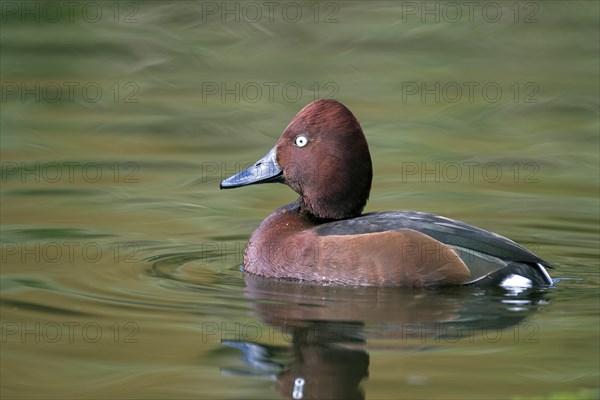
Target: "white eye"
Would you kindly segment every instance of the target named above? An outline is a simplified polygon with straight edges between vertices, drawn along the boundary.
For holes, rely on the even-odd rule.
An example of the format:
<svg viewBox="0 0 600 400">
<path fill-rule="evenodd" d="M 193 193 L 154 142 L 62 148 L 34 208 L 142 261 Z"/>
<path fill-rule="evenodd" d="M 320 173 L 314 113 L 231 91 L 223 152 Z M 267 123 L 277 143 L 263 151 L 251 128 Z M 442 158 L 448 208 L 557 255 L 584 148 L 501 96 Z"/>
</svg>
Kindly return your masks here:
<svg viewBox="0 0 600 400">
<path fill-rule="evenodd" d="M 304 136 L 302 135 L 300 135 L 296 137 L 294 141 L 294 144 L 299 147 L 303 147 L 308 143 L 308 139 Z"/>
</svg>

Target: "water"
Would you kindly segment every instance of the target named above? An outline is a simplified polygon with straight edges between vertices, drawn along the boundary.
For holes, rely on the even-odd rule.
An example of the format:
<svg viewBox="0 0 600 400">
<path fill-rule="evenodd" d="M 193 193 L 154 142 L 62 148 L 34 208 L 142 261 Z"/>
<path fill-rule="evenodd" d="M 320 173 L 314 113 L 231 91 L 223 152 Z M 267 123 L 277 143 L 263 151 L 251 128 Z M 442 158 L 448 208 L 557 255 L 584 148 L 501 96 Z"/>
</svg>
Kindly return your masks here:
<svg viewBox="0 0 600 400">
<path fill-rule="evenodd" d="M 335 2 L 319 4 L 294 3 L 271 19 L 259 2 L 264 17 L 252 23 L 249 6 L 229 1 L 234 13 L 222 21 L 220 2 L 88 2 L 87 15 L 75 8 L 72 23 L 63 7 L 60 19 L 41 3 L 29 2 L 32 12 L 22 13 L 25 2 L 2 2 L 1 67 L 2 76 L 1 131 L 2 182 L 1 203 L 1 398 L 276 398 L 293 396 L 334 398 L 536 398 L 543 396 L 597 398 L 599 385 L 599 273 L 598 2 L 493 2 L 482 15 L 483 3 L 470 15 L 463 5 L 461 17 L 453 17 L 449 3 L 429 3 L 440 15 L 421 16 L 421 2 Z M 551 276 L 565 279 L 553 288 L 521 293 L 467 289 L 423 290 L 325 288 L 244 278 L 239 269 L 243 248 L 252 230 L 274 209 L 296 198 L 292 191 L 280 185 L 266 185 L 219 192 L 219 181 L 266 154 L 297 110 L 317 97 L 335 97 L 349 106 L 363 124 L 374 162 L 373 190 L 366 211 L 409 209 L 439 213 L 505 234 L 560 267 Z M 501 6 L 502 16 L 494 23 L 494 6 Z M 303 10 L 296 23 L 291 6 Z"/>
</svg>

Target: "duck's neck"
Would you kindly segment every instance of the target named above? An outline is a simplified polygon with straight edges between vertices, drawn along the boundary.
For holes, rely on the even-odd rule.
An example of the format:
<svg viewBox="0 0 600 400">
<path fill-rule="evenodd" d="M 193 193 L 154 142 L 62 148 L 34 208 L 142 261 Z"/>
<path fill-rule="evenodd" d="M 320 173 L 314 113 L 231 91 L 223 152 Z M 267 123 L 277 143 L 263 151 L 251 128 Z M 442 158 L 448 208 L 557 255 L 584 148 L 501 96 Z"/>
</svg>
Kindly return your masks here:
<svg viewBox="0 0 600 400">
<path fill-rule="evenodd" d="M 369 195 L 357 197 L 351 193 L 340 193 L 336 192 L 330 193 L 322 192 L 324 193 L 302 193 L 302 197 L 298 201 L 301 212 L 312 218 L 325 222 L 356 217 L 360 215 L 366 204 Z"/>
<path fill-rule="evenodd" d="M 296 202 L 289 204 L 295 206 L 298 214 L 301 218 L 312 224 L 312 226 L 334 221 L 345 218 L 339 218 L 323 217 L 316 215 L 309 205 L 305 201 L 301 196 Z"/>
<path fill-rule="evenodd" d="M 331 220 L 319 218 L 312 214 L 304 205 L 301 197 L 295 201 L 277 209 L 262 222 L 256 231 L 260 231 L 263 236 L 268 232 L 276 232 L 275 235 L 280 236 L 287 231 L 296 232 L 313 227 Z"/>
</svg>

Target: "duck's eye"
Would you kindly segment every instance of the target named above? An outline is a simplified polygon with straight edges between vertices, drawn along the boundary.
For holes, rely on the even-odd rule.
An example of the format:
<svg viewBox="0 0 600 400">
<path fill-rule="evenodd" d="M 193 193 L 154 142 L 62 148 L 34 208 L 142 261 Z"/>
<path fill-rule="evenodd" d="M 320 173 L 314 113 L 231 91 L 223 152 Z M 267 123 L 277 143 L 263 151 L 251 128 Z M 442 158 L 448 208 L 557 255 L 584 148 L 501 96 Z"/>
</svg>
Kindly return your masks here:
<svg viewBox="0 0 600 400">
<path fill-rule="evenodd" d="M 294 141 L 294 144 L 299 147 L 303 147 L 308 143 L 308 139 L 304 136 L 302 135 L 300 135 L 296 137 Z"/>
</svg>

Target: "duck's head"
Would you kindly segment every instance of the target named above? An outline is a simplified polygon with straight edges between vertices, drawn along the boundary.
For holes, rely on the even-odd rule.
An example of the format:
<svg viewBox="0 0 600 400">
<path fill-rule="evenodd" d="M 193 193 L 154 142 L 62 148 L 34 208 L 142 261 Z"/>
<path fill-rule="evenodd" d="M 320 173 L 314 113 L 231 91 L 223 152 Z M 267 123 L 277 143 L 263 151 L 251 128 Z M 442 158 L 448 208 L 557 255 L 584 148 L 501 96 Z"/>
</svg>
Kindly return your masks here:
<svg viewBox="0 0 600 400">
<path fill-rule="evenodd" d="M 276 182 L 285 183 L 301 196 L 300 204 L 303 211 L 319 219 L 341 219 L 354 217 L 360 215 L 368 199 L 372 180 L 372 166 L 368 146 L 360 124 L 348 108 L 334 100 L 318 100 L 309 104 L 299 112 L 285 130 L 274 148 L 264 157 L 249 168 L 233 176 L 222 181 L 220 187 L 224 189 L 261 183 Z"/>
</svg>

